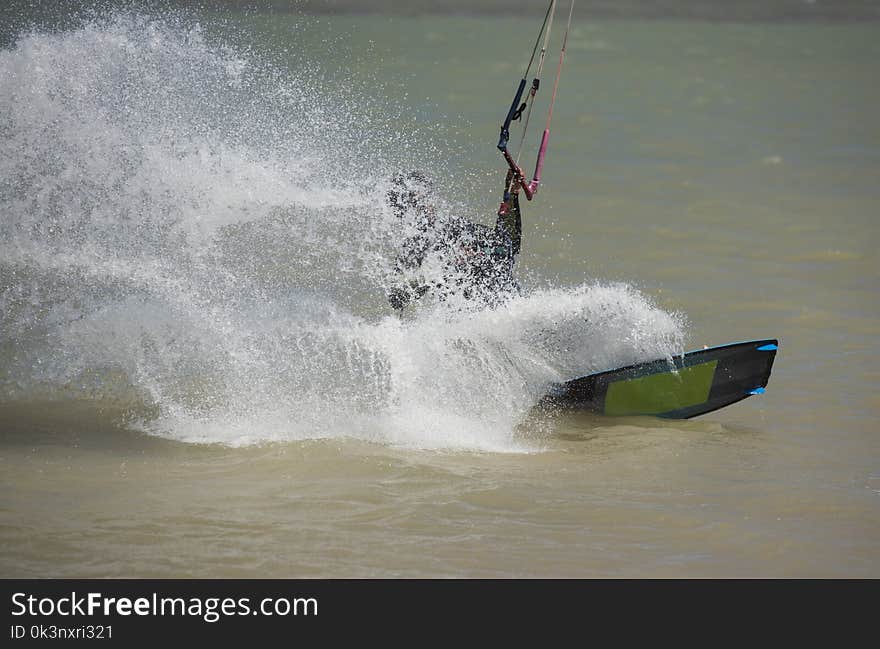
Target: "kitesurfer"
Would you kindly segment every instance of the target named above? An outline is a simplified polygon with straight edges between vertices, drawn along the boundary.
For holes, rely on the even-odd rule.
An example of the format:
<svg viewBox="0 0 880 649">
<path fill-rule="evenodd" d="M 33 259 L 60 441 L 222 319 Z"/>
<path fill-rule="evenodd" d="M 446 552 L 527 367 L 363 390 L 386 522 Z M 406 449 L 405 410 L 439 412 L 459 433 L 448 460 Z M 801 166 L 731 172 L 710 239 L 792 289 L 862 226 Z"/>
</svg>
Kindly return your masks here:
<svg viewBox="0 0 880 649">
<path fill-rule="evenodd" d="M 514 182 L 512 171 L 508 173 L 505 183 L 504 199 L 499 208 L 494 228 L 459 217 L 444 217 L 438 213 L 433 185 L 426 175 L 418 171 L 394 176 L 387 196 L 389 205 L 396 216 L 405 222 L 408 234 L 401 240 L 394 270 L 405 279 L 389 291 L 388 298 L 392 307 L 400 311 L 414 299 L 421 297 L 430 291 L 443 301 L 457 294 L 476 303 L 492 306 L 499 304 L 519 290 L 514 275 L 514 265 L 521 246 L 521 217 L 519 203 L 519 184 Z M 430 256 L 440 270 L 431 278 L 420 272 Z"/>
</svg>

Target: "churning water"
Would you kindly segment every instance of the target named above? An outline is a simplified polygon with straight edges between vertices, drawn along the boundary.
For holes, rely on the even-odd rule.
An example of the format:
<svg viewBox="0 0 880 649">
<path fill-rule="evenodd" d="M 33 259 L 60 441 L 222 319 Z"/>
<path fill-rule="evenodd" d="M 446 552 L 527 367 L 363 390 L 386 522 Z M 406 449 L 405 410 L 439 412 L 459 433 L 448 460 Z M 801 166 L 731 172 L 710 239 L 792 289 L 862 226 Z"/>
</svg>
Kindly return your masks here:
<svg viewBox="0 0 880 649">
<path fill-rule="evenodd" d="M 385 294 L 393 279 L 394 243 L 406 229 L 384 204 L 390 175 L 400 163 L 399 142 L 386 137 L 394 109 L 334 91 L 305 62 L 289 76 L 259 54 L 212 42 L 197 26 L 135 16 L 119 16 L 62 33 L 24 35 L 0 59 L 0 113 L 4 137 L 0 154 L 0 258 L 2 265 L 2 397 L 6 400 L 50 399 L 125 402 L 129 426 L 177 440 L 241 445 L 265 441 L 349 437 L 422 447 L 513 448 L 515 427 L 553 382 L 637 360 L 666 356 L 681 351 L 681 324 L 627 286 L 582 286 L 565 290 L 524 288 L 521 296 L 494 310 L 435 300 L 400 320 L 386 307 Z M 447 204 L 443 211 L 467 210 L 467 206 Z M 348 126 L 358 121 L 358 139 Z"/>
</svg>

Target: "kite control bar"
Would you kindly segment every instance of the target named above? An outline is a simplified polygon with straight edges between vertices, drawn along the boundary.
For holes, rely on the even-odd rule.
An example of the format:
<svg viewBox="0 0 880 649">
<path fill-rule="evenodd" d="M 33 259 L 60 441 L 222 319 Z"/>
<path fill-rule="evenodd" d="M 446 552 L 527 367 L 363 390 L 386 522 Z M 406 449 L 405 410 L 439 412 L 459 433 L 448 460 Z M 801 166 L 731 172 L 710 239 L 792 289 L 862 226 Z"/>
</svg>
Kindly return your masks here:
<svg viewBox="0 0 880 649">
<path fill-rule="evenodd" d="M 501 129 L 499 140 L 497 147 L 502 153 L 506 152 L 510 134 L 509 129 L 511 122 L 519 118 L 526 103 L 520 104 L 520 103 L 526 83 L 526 79 L 524 77 L 520 82 L 517 90 L 507 115 Z"/>
<path fill-rule="evenodd" d="M 538 156 L 534 175 L 531 181 L 526 181 L 525 173 L 513 158 L 506 147 L 502 150 L 502 154 L 513 173 L 514 182 L 521 187 L 527 199 L 531 200 L 537 192 L 541 177 L 549 136 L 549 129 L 546 129 L 543 134 L 541 144 L 539 148 Z"/>
<path fill-rule="evenodd" d="M 513 185 L 507 188 L 507 192 L 515 185 L 519 185 L 528 200 L 532 200 L 539 188 L 548 145 L 553 109 L 555 102 L 571 24 L 574 0 L 571 2 L 567 25 L 563 39 L 554 87 L 548 110 L 547 121 L 538 151 L 534 174 L 531 181 L 527 181 L 525 173 L 516 160 L 508 150 L 510 123 L 521 118 L 524 110 L 528 107 L 528 111 L 523 129 L 523 141 L 527 129 L 534 98 L 540 86 L 540 76 L 549 39 L 557 1 L 551 0 L 524 76 L 521 80 L 502 126 L 497 147 L 501 152 L 513 175 Z M 534 60 L 542 34 L 544 39 L 536 74 L 526 101 L 521 101 L 525 89 L 527 76 Z M 522 139 L 518 150 L 522 151 Z"/>
</svg>

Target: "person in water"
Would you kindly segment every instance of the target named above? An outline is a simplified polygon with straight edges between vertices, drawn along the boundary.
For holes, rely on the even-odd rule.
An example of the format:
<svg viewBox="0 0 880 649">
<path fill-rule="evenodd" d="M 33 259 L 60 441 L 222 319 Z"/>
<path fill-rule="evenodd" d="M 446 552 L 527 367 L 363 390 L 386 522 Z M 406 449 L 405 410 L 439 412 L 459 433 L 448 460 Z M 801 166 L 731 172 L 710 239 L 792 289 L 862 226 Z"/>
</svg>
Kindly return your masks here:
<svg viewBox="0 0 880 649">
<path fill-rule="evenodd" d="M 443 218 L 438 215 L 431 181 L 420 171 L 394 176 L 387 198 L 395 215 L 406 222 L 411 233 L 401 241 L 395 267 L 396 273 L 411 277 L 391 289 L 388 298 L 392 307 L 400 311 L 414 299 L 419 298 L 431 291 L 442 300 L 458 294 L 468 300 L 491 306 L 499 304 L 519 290 L 513 273 L 515 261 L 521 247 L 521 216 L 518 197 L 519 187 L 509 171 L 505 183 L 504 199 L 498 211 L 495 226 L 491 227 L 458 217 Z M 413 277 L 431 255 L 440 263 L 440 277 L 432 281 L 420 276 Z"/>
</svg>

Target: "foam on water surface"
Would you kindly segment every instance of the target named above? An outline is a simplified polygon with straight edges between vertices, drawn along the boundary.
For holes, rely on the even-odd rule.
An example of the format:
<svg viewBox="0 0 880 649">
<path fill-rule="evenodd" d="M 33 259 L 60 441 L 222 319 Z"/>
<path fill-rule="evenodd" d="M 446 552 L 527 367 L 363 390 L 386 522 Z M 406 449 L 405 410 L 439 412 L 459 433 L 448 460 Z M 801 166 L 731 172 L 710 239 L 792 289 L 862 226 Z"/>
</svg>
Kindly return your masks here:
<svg viewBox="0 0 880 649">
<path fill-rule="evenodd" d="M 409 447 L 516 451 L 525 448 L 515 429 L 551 383 L 633 362 L 682 352 L 682 320 L 657 308 L 630 286 L 598 283 L 564 288 L 530 288 L 495 309 L 427 300 L 401 318 L 392 314 L 384 296 L 394 280 L 394 243 L 406 232 L 384 201 L 392 173 L 422 162 L 419 150 L 404 151 L 391 136 L 398 112 L 323 83 L 320 71 L 306 62 L 291 63 L 292 73 L 246 48 L 216 43 L 192 22 L 122 14 L 59 33 L 23 35 L 0 59 L 0 400 L 83 398 L 129 404 L 132 424 L 149 433 L 185 442 L 245 445 L 264 442 L 349 437 Z M 439 211 L 473 216 L 466 200 L 456 204 L 440 196 Z M 350 132 L 356 111 L 360 126 L 357 138 Z"/>
</svg>

